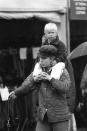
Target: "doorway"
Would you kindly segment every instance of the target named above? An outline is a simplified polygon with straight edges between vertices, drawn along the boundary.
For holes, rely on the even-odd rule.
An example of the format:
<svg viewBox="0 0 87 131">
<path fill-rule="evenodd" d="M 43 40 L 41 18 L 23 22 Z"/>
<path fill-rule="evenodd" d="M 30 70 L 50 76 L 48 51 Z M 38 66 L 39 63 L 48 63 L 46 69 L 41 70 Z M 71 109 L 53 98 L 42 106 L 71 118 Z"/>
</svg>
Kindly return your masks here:
<svg viewBox="0 0 87 131">
<path fill-rule="evenodd" d="M 81 44 L 82 43 L 87 41 L 87 21 L 81 20 L 71 20 L 70 23 L 70 51 L 71 51 Z M 71 60 L 72 62 L 72 63 L 74 70 L 75 81 L 76 87 L 76 105 L 78 105 L 78 103 L 81 99 L 81 95 L 80 84 L 82 76 L 83 71 L 86 63 L 87 63 L 87 56 L 83 56 L 85 57 L 82 57 Z M 83 127 L 85 126 L 84 119 L 84 117 L 83 119 L 81 115 L 80 117 L 80 115 L 76 110 L 75 113 L 78 129 L 79 127 Z"/>
<path fill-rule="evenodd" d="M 35 60 L 33 57 L 33 53 L 32 51 L 33 47 L 36 48 L 41 46 L 42 36 L 44 32 L 44 26 L 47 22 L 43 20 L 43 21 L 39 19 L 33 18 L 31 19 L 13 19 L 9 20 L 5 19 L 0 19 L 0 74 L 3 78 L 3 81 L 5 85 L 9 88 L 9 91 L 11 91 L 20 86 L 26 77 L 30 74 L 34 64 Z M 15 101 L 13 105 L 12 104 L 10 108 L 10 112 L 11 122 L 13 122 L 17 117 L 19 121 L 17 122 L 19 127 L 19 130 L 23 130 L 23 128 L 29 128 L 29 126 L 33 124 L 30 123 L 34 123 L 35 125 L 35 120 L 33 117 L 33 101 L 32 103 L 33 98 L 33 94 L 31 92 L 25 97 L 26 96 L 21 97 Z M 0 120 L 3 121 L 4 121 L 5 122 L 7 117 L 6 117 L 5 113 L 6 114 L 8 115 L 7 108 L 6 109 L 7 104 L 6 103 L 4 107 L 2 107 L 2 103 L 4 102 L 0 102 L 0 108 L 1 106 L 4 110 L 4 115 L 3 112 L 1 110 L 0 112 L 0 116 L 3 114 L 4 118 L 3 119 L 0 117 L 1 118 Z M 23 56 L 23 52 L 26 51 L 26 57 L 25 59 L 20 57 L 20 49 L 24 49 L 22 53 Z M 6 122 L 4 126 L 2 127 L 6 126 L 6 129 L 5 129 L 6 131 L 8 127 L 6 125 L 8 124 Z M 13 125 L 15 124 L 14 122 L 11 128 L 18 128 Z M 25 125 L 25 123 L 27 119 L 27 123 Z M 2 128 L 0 125 L 0 129 Z M 35 126 L 32 127 L 35 128 Z M 35 108 L 35 105 L 34 106 Z M 8 119 L 7 120 L 8 122 Z"/>
<path fill-rule="evenodd" d="M 1 59 L 0 66 L 1 75 L 3 74 L 5 81 L 10 81 L 9 84 L 12 81 L 16 81 L 19 76 L 20 84 L 24 77 L 27 77 L 31 70 L 34 63 L 34 60 L 32 54 L 32 48 L 35 47 L 40 47 L 42 39 L 42 36 L 44 32 L 44 26 L 47 22 L 46 21 L 34 18 L 30 18 L 32 19 L 13 19 L 9 20 L 5 19 L 0 19 L 0 55 Z M 19 52 L 20 48 L 27 48 L 27 56 L 26 60 L 20 60 Z M 22 71 L 20 75 L 20 70 L 21 70 L 25 71 L 23 73 L 22 79 L 21 77 Z M 14 69 L 16 68 L 16 64 L 18 65 L 17 68 L 18 68 L 20 69 Z M 14 79 L 16 80 L 11 80 L 10 79 Z M 15 78 L 13 77 L 17 77 L 17 79 Z M 9 80 L 7 80 L 5 79 L 9 79 Z M 19 64 L 21 65 L 20 67 Z M 7 78 L 6 76 L 7 74 Z M 21 69 L 20 68 L 21 67 Z"/>
<path fill-rule="evenodd" d="M 71 51 L 75 48 L 80 44 L 86 41 L 87 41 L 87 21 L 81 20 L 71 20 L 70 23 L 70 49 Z"/>
</svg>

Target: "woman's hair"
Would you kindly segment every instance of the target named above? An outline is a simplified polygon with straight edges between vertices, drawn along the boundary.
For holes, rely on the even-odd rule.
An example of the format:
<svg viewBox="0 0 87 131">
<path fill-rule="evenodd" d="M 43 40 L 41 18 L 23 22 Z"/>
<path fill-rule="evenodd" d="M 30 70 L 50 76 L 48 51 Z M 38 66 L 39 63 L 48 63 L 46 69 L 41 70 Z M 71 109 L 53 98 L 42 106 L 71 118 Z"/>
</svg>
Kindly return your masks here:
<svg viewBox="0 0 87 131">
<path fill-rule="evenodd" d="M 58 31 L 57 26 L 55 23 L 49 23 L 45 25 L 44 29 L 44 33 L 49 30 L 55 30 L 57 32 Z"/>
</svg>

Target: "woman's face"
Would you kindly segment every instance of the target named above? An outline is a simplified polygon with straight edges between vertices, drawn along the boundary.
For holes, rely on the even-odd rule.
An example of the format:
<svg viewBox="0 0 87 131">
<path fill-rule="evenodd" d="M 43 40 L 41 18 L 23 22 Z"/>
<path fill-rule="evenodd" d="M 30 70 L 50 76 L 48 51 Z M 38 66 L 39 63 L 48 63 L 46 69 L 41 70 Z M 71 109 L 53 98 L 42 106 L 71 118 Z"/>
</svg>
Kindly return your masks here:
<svg viewBox="0 0 87 131">
<path fill-rule="evenodd" d="M 50 67 L 52 62 L 51 58 L 50 57 L 46 57 L 44 58 L 40 57 L 39 62 L 42 68 L 43 67 Z"/>
</svg>

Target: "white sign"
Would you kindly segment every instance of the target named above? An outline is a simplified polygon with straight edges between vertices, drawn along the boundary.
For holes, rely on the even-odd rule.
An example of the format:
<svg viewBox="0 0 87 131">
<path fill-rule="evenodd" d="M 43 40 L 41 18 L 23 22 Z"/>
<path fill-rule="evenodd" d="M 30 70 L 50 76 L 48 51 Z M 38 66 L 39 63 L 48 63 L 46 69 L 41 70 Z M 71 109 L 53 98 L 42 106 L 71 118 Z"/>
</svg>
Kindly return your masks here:
<svg viewBox="0 0 87 131">
<path fill-rule="evenodd" d="M 39 47 L 33 47 L 32 50 L 33 59 L 36 59 L 37 58 L 37 54 L 39 50 Z"/>
<path fill-rule="evenodd" d="M 9 92 L 7 87 L 3 87 L 5 88 L 0 88 L 0 92 L 2 101 L 7 101 L 9 96 Z"/>
<path fill-rule="evenodd" d="M 25 60 L 23 59 L 27 59 L 27 48 L 20 48 L 20 59 Z"/>
</svg>

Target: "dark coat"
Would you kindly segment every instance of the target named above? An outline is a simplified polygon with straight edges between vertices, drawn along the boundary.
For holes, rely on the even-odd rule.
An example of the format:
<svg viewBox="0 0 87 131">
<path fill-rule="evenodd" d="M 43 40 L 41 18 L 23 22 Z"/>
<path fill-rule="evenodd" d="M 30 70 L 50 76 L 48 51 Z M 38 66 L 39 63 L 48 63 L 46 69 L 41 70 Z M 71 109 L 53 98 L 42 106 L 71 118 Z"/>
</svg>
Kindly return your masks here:
<svg viewBox="0 0 87 131">
<path fill-rule="evenodd" d="M 87 64 L 86 64 L 83 72 L 81 81 L 80 85 L 81 95 L 79 102 L 83 103 L 83 106 L 81 106 L 79 112 L 80 110 L 80 116 L 81 116 L 85 123 L 87 123 Z M 85 91 L 84 92 L 84 93 L 81 92 Z"/>
<path fill-rule="evenodd" d="M 87 111 L 87 65 L 86 63 L 82 76 L 81 83 L 80 83 L 81 97 L 80 102 L 86 102 L 84 103 L 85 105 Z M 84 93 L 81 92 L 85 91 L 84 92 Z"/>
<path fill-rule="evenodd" d="M 70 111 L 70 112 L 74 113 L 76 106 L 76 88 L 75 84 L 74 73 L 71 61 L 68 59 L 67 58 L 66 65 L 66 69 L 67 69 L 70 76 L 71 81 L 71 85 L 69 89 L 69 92 L 67 94 L 67 100 Z"/>
<path fill-rule="evenodd" d="M 60 79 L 61 80 L 56 80 L 53 78 L 49 83 L 48 81 L 44 83 L 45 82 L 40 82 L 39 85 L 39 100 L 38 115 L 38 119 L 43 119 L 46 112 L 47 112 L 47 114 L 49 122 L 58 122 L 68 120 L 70 117 L 71 116 L 67 105 L 66 94 L 69 90 L 70 84 L 70 78 L 68 73 L 66 69 L 65 69 Z M 33 90 L 37 88 L 38 87 L 36 83 L 35 83 L 32 75 L 31 73 L 19 88 L 15 90 L 15 94 L 18 96 L 29 92 L 31 90 Z"/>
<path fill-rule="evenodd" d="M 80 87 L 81 91 L 83 89 L 87 89 L 87 63 L 84 69 L 81 81 Z"/>
</svg>

